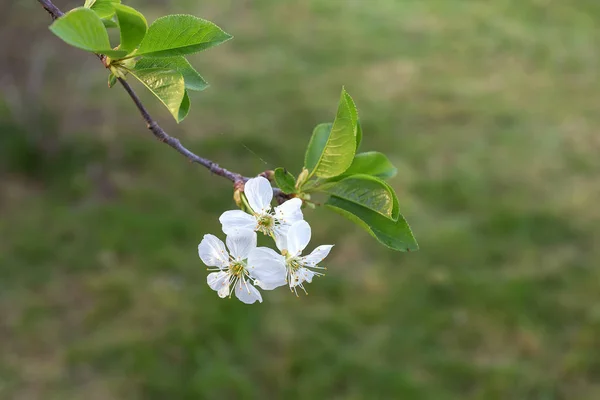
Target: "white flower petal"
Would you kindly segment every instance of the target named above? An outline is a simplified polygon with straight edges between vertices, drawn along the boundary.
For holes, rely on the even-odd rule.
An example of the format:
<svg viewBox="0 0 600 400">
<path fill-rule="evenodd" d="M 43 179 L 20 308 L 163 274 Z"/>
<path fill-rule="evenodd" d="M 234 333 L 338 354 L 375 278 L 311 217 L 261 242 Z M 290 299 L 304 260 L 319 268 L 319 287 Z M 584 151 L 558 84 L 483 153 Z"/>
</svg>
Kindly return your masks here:
<svg viewBox="0 0 600 400">
<path fill-rule="evenodd" d="M 219 289 L 217 293 L 220 298 L 224 298 L 227 297 L 230 293 L 230 282 L 228 278 L 224 283 L 224 285 Z"/>
<path fill-rule="evenodd" d="M 247 258 L 250 251 L 256 248 L 257 242 L 257 236 L 255 232 L 251 230 L 239 230 L 241 231 L 227 235 L 226 240 L 227 246 L 231 254 L 235 259 L 239 260 L 243 260 Z"/>
<path fill-rule="evenodd" d="M 246 304 L 251 304 L 257 301 L 257 300 L 262 303 L 262 297 L 259 291 L 249 282 L 245 280 L 239 280 L 235 288 L 235 293 L 239 300 Z"/>
<path fill-rule="evenodd" d="M 291 274 L 291 280 L 289 284 L 290 288 L 293 288 L 297 286 L 301 285 L 305 282 L 311 283 L 313 278 L 316 274 L 316 273 L 306 268 L 300 268 Z"/>
<path fill-rule="evenodd" d="M 207 283 L 211 289 L 217 291 L 221 290 L 224 286 L 228 286 L 228 274 L 222 271 L 220 272 L 216 272 L 210 273 L 207 277 Z"/>
<path fill-rule="evenodd" d="M 274 231 L 276 247 L 281 251 L 288 248 L 287 243 L 287 235 L 289 230 L 289 226 L 287 225 L 279 225 L 275 226 Z"/>
<path fill-rule="evenodd" d="M 302 258 L 303 264 L 309 267 L 314 267 L 318 265 L 329 253 L 333 245 L 321 245 L 316 248 L 308 255 Z"/>
<path fill-rule="evenodd" d="M 281 224 L 290 225 L 294 223 L 303 219 L 303 215 L 301 209 L 302 204 L 302 200 L 298 198 L 293 198 L 276 207 L 275 210 L 275 216 Z"/>
<path fill-rule="evenodd" d="M 290 273 L 290 278 L 289 285 L 290 289 L 293 288 L 299 284 L 303 283 L 299 280 L 298 271 L 296 271 Z"/>
<path fill-rule="evenodd" d="M 310 240 L 311 236 L 311 229 L 309 225 L 306 221 L 302 220 L 294 223 L 289 229 L 287 236 L 287 249 L 290 254 L 290 256 L 294 257 L 300 254 L 305 248 L 308 244 Z"/>
<path fill-rule="evenodd" d="M 244 192 L 250 206 L 255 213 L 265 212 L 271 210 L 271 202 L 273 198 L 273 190 L 269 182 L 265 177 L 258 177 L 249 179 L 245 184 L 244 188 Z"/>
<path fill-rule="evenodd" d="M 248 260 L 248 265 L 247 270 L 252 277 L 256 279 L 255 283 L 261 288 L 265 290 L 271 290 L 286 284 L 286 273 L 285 258 L 270 248 L 260 247 L 251 251 Z"/>
<path fill-rule="evenodd" d="M 220 216 L 219 220 L 221 223 L 223 232 L 228 235 L 237 232 L 241 230 L 255 230 L 257 223 L 256 219 L 251 215 L 240 210 L 231 210 L 225 212 Z"/>
<path fill-rule="evenodd" d="M 306 281 L 310 283 L 312 282 L 312 278 L 315 276 L 315 272 L 312 271 L 306 268 L 299 268 L 297 272 L 298 277 L 300 282 L 299 283 Z"/>
<path fill-rule="evenodd" d="M 198 246 L 198 254 L 202 261 L 208 266 L 213 267 L 217 267 L 222 269 L 228 267 L 228 255 L 224 243 L 214 235 L 206 234 Z"/>
</svg>

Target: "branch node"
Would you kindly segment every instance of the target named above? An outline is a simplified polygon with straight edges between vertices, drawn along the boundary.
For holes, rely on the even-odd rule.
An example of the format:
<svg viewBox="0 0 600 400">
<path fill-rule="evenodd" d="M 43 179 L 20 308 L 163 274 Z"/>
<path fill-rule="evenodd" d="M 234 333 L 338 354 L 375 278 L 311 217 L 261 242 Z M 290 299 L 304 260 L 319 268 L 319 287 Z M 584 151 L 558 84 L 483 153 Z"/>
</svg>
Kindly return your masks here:
<svg viewBox="0 0 600 400">
<path fill-rule="evenodd" d="M 243 192 L 244 190 L 245 182 L 242 180 L 238 180 L 234 181 L 234 191 L 238 191 Z"/>
<path fill-rule="evenodd" d="M 274 171 L 272 170 L 267 170 L 263 172 L 258 175 L 261 176 L 269 180 L 269 181 L 273 181 L 274 177 Z"/>
</svg>

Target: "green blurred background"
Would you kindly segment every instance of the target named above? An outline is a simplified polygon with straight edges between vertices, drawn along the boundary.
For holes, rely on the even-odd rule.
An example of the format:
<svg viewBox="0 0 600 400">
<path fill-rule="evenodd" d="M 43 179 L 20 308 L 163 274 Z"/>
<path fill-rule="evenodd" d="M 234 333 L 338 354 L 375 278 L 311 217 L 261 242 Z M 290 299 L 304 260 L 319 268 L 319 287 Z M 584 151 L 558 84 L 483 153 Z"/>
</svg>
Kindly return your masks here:
<svg viewBox="0 0 600 400">
<path fill-rule="evenodd" d="M 313 126 L 333 119 L 341 85 L 345 85 L 358 105 L 365 134 L 362 149 L 387 152 L 400 171 L 391 182 L 422 249 L 414 254 L 388 251 L 359 228 L 327 210 L 305 211 L 313 227 L 313 244 L 334 243 L 327 276 L 308 285 L 309 295 L 297 298 L 284 289 L 265 293 L 263 304 L 251 306 L 220 298 L 206 286 L 206 271 L 195 250 L 204 233 L 219 233 L 219 213 L 233 207 L 231 184 L 190 163 L 152 138 L 123 89 L 106 87 L 107 74 L 93 56 L 66 46 L 46 29 L 51 19 L 34 0 L 0 3 L 0 399 L 600 399 L 600 246 L 600 156 L 600 2 L 596 0 L 277 0 L 129 1 L 151 20 L 168 13 L 190 13 L 210 19 L 235 36 L 235 40 L 190 58 L 211 86 L 206 92 L 192 94 L 192 114 L 179 126 L 139 85 L 135 86 L 164 128 L 198 153 L 249 176 L 280 165 L 298 173 Z M 64 10 L 77 6 L 77 1 L 55 1 Z"/>
</svg>

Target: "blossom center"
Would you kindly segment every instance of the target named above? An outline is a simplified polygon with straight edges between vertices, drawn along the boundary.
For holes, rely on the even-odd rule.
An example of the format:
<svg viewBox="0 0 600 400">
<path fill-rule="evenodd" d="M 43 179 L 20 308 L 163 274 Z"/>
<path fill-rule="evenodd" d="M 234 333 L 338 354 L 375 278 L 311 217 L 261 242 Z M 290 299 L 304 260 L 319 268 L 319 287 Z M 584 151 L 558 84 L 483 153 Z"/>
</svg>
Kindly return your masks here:
<svg viewBox="0 0 600 400">
<path fill-rule="evenodd" d="M 303 266 L 303 265 L 298 257 L 290 257 L 286 259 L 286 264 L 290 272 L 295 272 Z"/>
<path fill-rule="evenodd" d="M 244 263 L 239 261 L 234 261 L 234 262 L 230 264 L 230 268 L 229 268 L 232 275 L 239 277 L 244 274 L 245 267 Z"/>
<path fill-rule="evenodd" d="M 272 231 L 275 224 L 275 222 L 273 216 L 269 214 L 264 214 L 257 216 L 257 230 L 267 235 L 270 235 Z"/>
</svg>

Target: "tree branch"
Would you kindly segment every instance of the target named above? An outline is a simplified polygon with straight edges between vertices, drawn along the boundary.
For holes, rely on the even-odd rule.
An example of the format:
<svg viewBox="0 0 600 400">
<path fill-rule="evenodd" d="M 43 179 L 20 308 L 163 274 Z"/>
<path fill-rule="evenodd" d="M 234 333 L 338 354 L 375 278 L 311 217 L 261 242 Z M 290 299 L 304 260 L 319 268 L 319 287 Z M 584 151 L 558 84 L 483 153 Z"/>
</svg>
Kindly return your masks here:
<svg viewBox="0 0 600 400">
<path fill-rule="evenodd" d="M 180 140 L 169 135 L 153 120 L 137 95 L 126 81 L 119 77 L 118 80 L 129 95 L 135 104 L 146 123 L 148 128 L 159 140 L 167 144 L 184 156 L 191 162 L 199 164 L 205 167 L 215 174 L 228 179 L 233 182 L 244 181 L 248 179 L 237 173 L 232 172 L 226 169 L 221 167 L 216 163 L 208 159 L 199 156 L 189 150 L 181 144 Z"/>
<path fill-rule="evenodd" d="M 118 80 L 135 104 L 146 123 L 148 128 L 156 138 L 170 146 L 185 157 L 191 162 L 199 164 L 210 170 L 214 174 L 228 179 L 238 186 L 248 180 L 249 178 L 221 167 L 216 163 L 208 159 L 199 156 L 189 150 L 181 144 L 180 140 L 171 136 L 166 133 L 150 115 L 135 92 L 127 82 L 120 77 Z M 54 20 L 65 14 L 53 4 L 51 0 L 37 0 L 51 16 Z M 273 188 L 274 193 L 280 203 L 288 198 L 279 188 Z M 104 61 L 104 57 L 100 56 L 101 61 Z"/>
<path fill-rule="evenodd" d="M 39 2 L 46 10 L 51 16 L 53 20 L 55 20 L 65 14 L 50 1 L 48 0 L 38 0 Z"/>
</svg>

